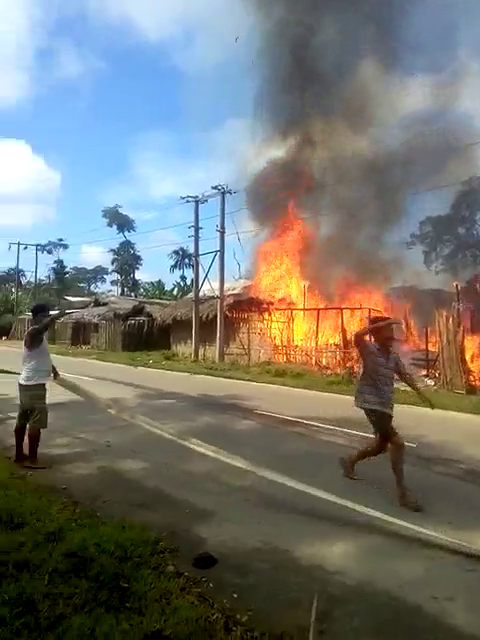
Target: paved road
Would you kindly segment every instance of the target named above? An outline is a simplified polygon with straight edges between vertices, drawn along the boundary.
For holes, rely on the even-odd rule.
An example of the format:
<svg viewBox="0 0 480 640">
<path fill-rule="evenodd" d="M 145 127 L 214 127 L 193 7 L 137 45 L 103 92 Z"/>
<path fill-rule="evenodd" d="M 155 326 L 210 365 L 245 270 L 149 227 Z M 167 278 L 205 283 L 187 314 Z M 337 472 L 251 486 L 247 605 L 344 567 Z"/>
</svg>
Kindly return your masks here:
<svg viewBox="0 0 480 640">
<path fill-rule="evenodd" d="M 263 603 L 256 616 L 263 623 L 296 629 L 300 638 L 315 593 L 319 594 L 319 622 L 325 625 L 325 638 L 383 638 L 386 623 L 393 637 L 463 638 L 480 637 L 480 613 L 477 606 L 480 564 L 395 536 L 365 516 L 323 499 L 321 491 L 480 547 L 477 477 L 473 471 L 477 464 L 475 418 L 407 409 L 401 410 L 398 421 L 416 448 L 410 447 L 409 479 L 429 507 L 423 516 L 405 514 L 395 507 L 387 461 L 378 461 L 365 467 L 363 483 L 345 482 L 338 472 L 337 457 L 364 438 L 348 432 L 319 428 L 313 432 L 281 419 L 258 415 L 258 410 L 293 416 L 356 431 L 365 429 L 348 399 L 216 379 L 131 369 L 102 363 L 56 358 L 58 366 L 79 384 L 132 413 L 143 415 L 139 423 L 126 423 L 89 402 L 81 401 L 52 385 L 52 424 L 43 441 L 43 451 L 52 468 L 41 476 L 106 514 L 123 515 L 150 523 L 182 546 L 184 563 L 194 553 L 206 548 L 220 557 L 219 565 L 209 576 L 217 593 L 245 608 Z M 15 382 L 4 376 L 0 383 L 1 411 L 14 410 Z M 10 349 L 0 349 L 0 367 L 18 369 L 19 353 Z M 0 429 L 1 439 L 9 443 L 11 424 Z M 469 437 L 475 444 L 473 452 L 463 445 Z M 441 453 L 444 461 L 436 465 L 433 460 Z M 454 470 L 465 479 L 452 477 Z"/>
</svg>

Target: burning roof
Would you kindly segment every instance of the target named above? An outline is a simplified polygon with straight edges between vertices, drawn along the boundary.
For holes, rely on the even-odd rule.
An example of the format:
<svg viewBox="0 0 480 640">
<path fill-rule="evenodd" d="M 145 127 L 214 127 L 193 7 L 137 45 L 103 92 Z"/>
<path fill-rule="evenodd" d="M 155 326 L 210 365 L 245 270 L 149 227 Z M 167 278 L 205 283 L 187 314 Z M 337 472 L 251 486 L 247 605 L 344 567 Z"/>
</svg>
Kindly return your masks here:
<svg viewBox="0 0 480 640">
<path fill-rule="evenodd" d="M 297 242 L 300 270 L 298 281 L 307 281 L 321 298 L 332 302 L 341 297 L 358 297 L 358 291 L 384 290 L 402 267 L 403 254 L 394 249 L 394 239 L 408 213 L 411 193 L 464 178 L 478 166 L 475 150 L 469 143 L 480 138 L 473 119 L 460 105 L 463 90 L 476 76 L 476 71 L 462 63 L 465 47 L 465 25 L 479 23 L 480 8 L 458 0 L 411 2 L 404 0 L 249 0 L 256 11 L 261 43 L 255 65 L 261 72 L 258 100 L 266 139 L 275 140 L 285 149 L 284 156 L 273 160 L 255 176 L 247 190 L 248 204 L 255 222 L 268 232 L 272 241 L 279 236 L 279 229 L 289 217 L 289 208 L 296 220 L 302 220 L 302 242 Z"/>
</svg>

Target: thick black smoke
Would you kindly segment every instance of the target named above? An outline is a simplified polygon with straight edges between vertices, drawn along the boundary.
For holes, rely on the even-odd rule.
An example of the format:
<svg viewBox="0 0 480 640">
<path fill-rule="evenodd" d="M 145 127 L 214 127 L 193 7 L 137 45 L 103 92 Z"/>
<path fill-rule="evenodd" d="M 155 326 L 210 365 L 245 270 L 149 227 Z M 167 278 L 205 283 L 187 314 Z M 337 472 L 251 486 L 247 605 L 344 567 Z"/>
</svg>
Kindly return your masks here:
<svg viewBox="0 0 480 640">
<path fill-rule="evenodd" d="M 391 241 L 401 221 L 406 217 L 409 193 L 434 186 L 437 180 L 464 178 L 475 171 L 474 149 L 466 144 L 480 137 L 470 115 L 457 110 L 460 93 L 473 74 L 461 61 L 460 52 L 474 58 L 480 15 L 480 3 L 470 0 L 249 0 L 256 9 L 260 34 L 258 65 L 262 73 L 257 102 L 266 135 L 290 144 L 285 158 L 275 160 L 253 179 L 248 192 L 249 207 L 258 224 L 270 229 L 285 215 L 286 205 L 292 195 L 318 233 L 318 243 L 305 254 L 304 275 L 330 295 L 325 283 L 334 289 L 339 280 L 355 277 L 365 283 L 382 282 L 391 263 Z"/>
</svg>

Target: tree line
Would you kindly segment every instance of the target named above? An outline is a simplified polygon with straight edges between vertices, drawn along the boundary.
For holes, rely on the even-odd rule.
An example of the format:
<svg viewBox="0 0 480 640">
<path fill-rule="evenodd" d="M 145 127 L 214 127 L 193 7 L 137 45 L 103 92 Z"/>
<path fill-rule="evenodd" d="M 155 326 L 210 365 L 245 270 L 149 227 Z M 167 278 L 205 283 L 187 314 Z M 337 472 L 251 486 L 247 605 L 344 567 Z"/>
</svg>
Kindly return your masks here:
<svg viewBox="0 0 480 640">
<path fill-rule="evenodd" d="M 51 256 L 53 261 L 45 276 L 39 278 L 36 285 L 20 267 L 18 274 L 18 301 L 20 314 L 26 312 L 31 305 L 34 299 L 54 305 L 66 295 L 77 296 L 91 296 L 106 288 L 119 295 L 149 299 L 179 299 L 191 293 L 193 286 L 191 274 L 193 267 L 193 255 L 187 247 L 179 246 L 169 254 L 170 265 L 169 272 L 178 277 L 170 288 L 162 278 L 152 281 L 141 281 L 138 277 L 138 273 L 143 264 L 143 259 L 137 246 L 129 237 L 137 231 L 136 221 L 124 212 L 119 204 L 103 208 L 101 213 L 107 227 L 115 230 L 120 239 L 118 245 L 110 249 L 110 268 L 100 264 L 91 268 L 67 263 L 69 244 L 63 237 L 38 245 L 38 252 Z M 15 311 L 15 291 L 17 280 L 17 267 L 10 267 L 0 272 L 0 330 L 11 324 Z"/>
<path fill-rule="evenodd" d="M 91 268 L 66 264 L 65 258 L 70 247 L 64 238 L 58 238 L 39 246 L 40 253 L 52 256 L 54 260 L 45 277 L 39 279 L 36 288 L 36 299 L 55 304 L 65 295 L 90 296 L 109 285 L 118 295 L 152 299 L 179 299 L 191 293 L 193 286 L 191 275 L 193 268 L 193 255 L 187 247 L 180 246 L 169 253 L 170 273 L 178 276 L 172 286 L 168 287 L 163 279 L 145 282 L 138 279 L 138 273 L 143 264 L 143 259 L 136 244 L 131 240 L 131 235 L 136 233 L 137 227 L 135 220 L 124 212 L 119 204 L 103 208 L 101 215 L 107 227 L 115 230 L 120 239 L 118 245 L 110 249 L 110 268 L 99 264 Z M 407 245 L 409 249 L 418 248 L 422 251 L 424 266 L 437 274 L 447 274 L 458 280 L 468 276 L 466 287 L 478 293 L 480 289 L 480 176 L 473 176 L 463 182 L 455 195 L 447 212 L 443 214 L 426 216 L 410 236 Z M 14 313 L 14 292 L 17 275 L 14 266 L 0 272 L 0 318 L 12 317 Z M 23 312 L 27 310 L 33 299 L 34 284 L 20 268 L 19 273 L 19 310 Z"/>
<path fill-rule="evenodd" d="M 472 176 L 463 182 L 454 196 L 448 211 L 442 214 L 427 216 L 421 220 L 415 232 L 411 234 L 407 245 L 409 249 L 418 248 L 422 251 L 424 266 L 437 274 L 446 274 L 457 280 L 466 280 L 466 289 L 474 288 L 478 294 L 480 279 L 480 176 Z"/>
</svg>

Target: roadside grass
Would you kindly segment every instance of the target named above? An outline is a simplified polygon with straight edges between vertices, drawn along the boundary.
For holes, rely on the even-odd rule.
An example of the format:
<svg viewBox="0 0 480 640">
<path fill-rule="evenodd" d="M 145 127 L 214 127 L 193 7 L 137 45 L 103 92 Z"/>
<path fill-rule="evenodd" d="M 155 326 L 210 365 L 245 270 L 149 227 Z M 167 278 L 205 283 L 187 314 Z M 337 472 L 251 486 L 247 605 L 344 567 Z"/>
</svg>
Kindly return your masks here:
<svg viewBox="0 0 480 640">
<path fill-rule="evenodd" d="M 236 616 L 211 601 L 203 592 L 201 582 L 176 570 L 172 564 L 171 550 L 145 529 L 135 525 L 101 521 L 98 517 L 78 509 L 72 504 L 33 484 L 30 479 L 19 475 L 9 461 L 0 459 L 0 584 L 0 636 L 5 640 L 17 638 L 79 640 L 88 638 L 130 640 L 153 638 L 248 638 L 259 637 L 240 625 Z"/>
<path fill-rule="evenodd" d="M 65 356 L 88 358 L 100 361 L 133 366 L 211 376 L 291 387 L 350 396 L 354 395 L 355 383 L 350 375 L 339 375 L 323 376 L 307 367 L 266 363 L 248 366 L 233 362 L 223 363 L 216 363 L 212 361 L 193 362 L 187 358 L 182 358 L 170 352 L 109 352 L 86 349 L 64 348 L 51 345 L 52 353 Z M 437 409 L 446 410 L 463 413 L 480 414 L 480 396 L 459 394 L 438 389 L 430 389 L 425 392 L 434 403 Z M 416 394 L 406 389 L 396 389 L 396 403 L 406 405 L 423 406 Z"/>
</svg>

